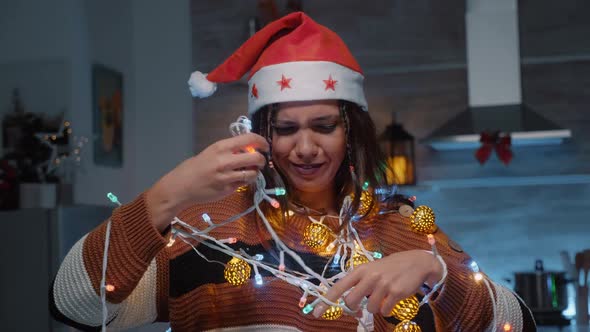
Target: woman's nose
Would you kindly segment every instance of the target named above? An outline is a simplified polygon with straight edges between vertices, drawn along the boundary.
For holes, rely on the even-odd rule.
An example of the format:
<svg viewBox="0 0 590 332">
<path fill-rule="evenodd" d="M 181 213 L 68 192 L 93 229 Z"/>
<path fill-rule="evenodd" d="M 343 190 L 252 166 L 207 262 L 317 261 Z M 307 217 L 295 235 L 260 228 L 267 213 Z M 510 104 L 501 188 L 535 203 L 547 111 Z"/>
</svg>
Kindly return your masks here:
<svg viewBox="0 0 590 332">
<path fill-rule="evenodd" d="M 311 162 L 313 158 L 317 156 L 319 149 L 318 145 L 316 143 L 313 138 L 313 134 L 308 132 L 304 130 L 299 136 L 295 148 L 296 156 L 304 161 L 308 161 Z"/>
</svg>

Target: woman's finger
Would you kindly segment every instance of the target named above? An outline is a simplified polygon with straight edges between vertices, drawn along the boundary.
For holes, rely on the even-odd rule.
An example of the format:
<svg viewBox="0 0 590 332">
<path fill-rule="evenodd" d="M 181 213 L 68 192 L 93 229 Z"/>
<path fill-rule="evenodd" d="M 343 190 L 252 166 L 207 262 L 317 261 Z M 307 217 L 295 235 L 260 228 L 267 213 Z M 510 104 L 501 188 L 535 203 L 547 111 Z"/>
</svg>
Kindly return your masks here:
<svg viewBox="0 0 590 332">
<path fill-rule="evenodd" d="M 357 284 L 345 298 L 344 301 L 348 308 L 353 311 L 356 311 L 360 309 L 360 304 L 366 297 L 371 296 L 371 297 L 376 284 L 374 281 L 369 278 L 364 278 Z"/>
<path fill-rule="evenodd" d="M 257 170 L 247 169 L 238 170 L 232 171 L 228 174 L 226 179 L 226 183 L 230 183 L 235 184 L 239 186 L 247 184 L 252 183 L 256 180 L 258 172 Z"/>
<path fill-rule="evenodd" d="M 225 171 L 232 171 L 237 169 L 248 168 L 256 168 L 261 169 L 265 166 L 266 162 L 265 158 L 262 154 L 258 153 L 240 153 L 229 156 L 225 156 L 224 159 L 222 169 Z"/>
<path fill-rule="evenodd" d="M 360 274 L 356 273 L 359 269 L 357 268 L 356 270 L 341 279 L 332 286 L 328 291 L 325 296 L 329 301 L 336 302 L 340 298 L 341 298 L 345 291 L 349 290 L 359 282 Z M 319 317 L 328 307 L 324 305 L 319 305 L 314 309 L 313 314 L 315 317 Z"/>
<path fill-rule="evenodd" d="M 263 137 L 257 134 L 251 133 L 241 135 L 225 139 L 218 142 L 220 145 L 221 149 L 234 152 L 241 151 L 247 151 L 256 152 L 254 151 L 269 152 L 269 146 L 267 140 Z"/>
<path fill-rule="evenodd" d="M 386 296 L 386 298 L 381 302 L 380 312 L 383 316 L 387 317 L 391 316 L 391 313 L 394 307 L 398 302 L 402 300 L 397 294 L 393 293 Z"/>
<path fill-rule="evenodd" d="M 376 285 L 373 290 L 368 301 L 366 309 L 372 313 L 379 313 L 381 309 L 382 304 L 384 300 L 388 294 L 388 287 L 383 285 Z"/>
</svg>

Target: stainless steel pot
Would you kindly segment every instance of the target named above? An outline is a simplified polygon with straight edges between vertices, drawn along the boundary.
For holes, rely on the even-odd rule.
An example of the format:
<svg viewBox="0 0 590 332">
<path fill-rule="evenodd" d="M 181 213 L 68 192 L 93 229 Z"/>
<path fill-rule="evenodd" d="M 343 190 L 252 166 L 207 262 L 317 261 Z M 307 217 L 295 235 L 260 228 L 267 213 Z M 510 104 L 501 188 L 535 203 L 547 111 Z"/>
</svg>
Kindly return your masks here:
<svg viewBox="0 0 590 332">
<path fill-rule="evenodd" d="M 544 271 L 542 260 L 537 260 L 535 264 L 535 272 L 519 272 L 515 273 L 515 291 L 525 302 L 533 312 L 562 312 L 567 306 L 567 285 L 568 281 L 565 276 L 565 272 L 558 272 Z"/>
</svg>

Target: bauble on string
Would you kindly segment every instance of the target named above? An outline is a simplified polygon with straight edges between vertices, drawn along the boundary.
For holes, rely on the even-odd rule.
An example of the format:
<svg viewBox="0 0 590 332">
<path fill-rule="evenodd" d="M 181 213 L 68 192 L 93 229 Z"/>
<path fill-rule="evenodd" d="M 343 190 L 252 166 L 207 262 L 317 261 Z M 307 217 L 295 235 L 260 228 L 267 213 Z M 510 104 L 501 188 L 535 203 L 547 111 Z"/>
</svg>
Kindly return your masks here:
<svg viewBox="0 0 590 332">
<path fill-rule="evenodd" d="M 412 321 L 406 320 L 404 320 L 396 325 L 394 332 L 420 332 L 422 331 L 419 325 Z"/>
<path fill-rule="evenodd" d="M 361 254 L 355 253 L 351 259 L 347 260 L 345 268 L 347 270 L 349 270 L 351 266 L 351 261 L 353 268 L 359 267 L 358 266 L 369 262 L 369 259 L 365 256 Z"/>
<path fill-rule="evenodd" d="M 373 195 L 370 191 L 364 190 L 361 194 L 359 208 L 357 214 L 360 216 L 370 215 L 373 214 L 374 210 L 374 203 Z M 353 197 L 354 199 L 354 194 Z"/>
<path fill-rule="evenodd" d="M 435 215 L 433 211 L 430 207 L 422 205 L 416 208 L 410 217 L 411 226 L 414 231 L 419 233 L 426 234 L 431 234 L 436 232 L 437 228 L 435 224 Z"/>
<path fill-rule="evenodd" d="M 390 315 L 401 321 L 408 320 L 412 320 L 418 314 L 419 308 L 419 302 L 416 296 L 412 296 L 398 302 L 392 310 Z"/>
<path fill-rule="evenodd" d="M 326 226 L 322 224 L 318 223 L 312 223 L 304 229 L 303 240 L 306 245 L 313 249 L 320 249 L 326 246 L 329 239 L 330 233 L 330 229 Z"/>
<path fill-rule="evenodd" d="M 332 306 L 326 310 L 322 315 L 322 318 L 328 320 L 335 320 L 339 318 L 343 315 L 343 310 L 341 307 L 337 306 Z"/>
<path fill-rule="evenodd" d="M 228 283 L 235 286 L 239 286 L 245 283 L 249 280 L 251 273 L 251 269 L 250 265 L 243 260 L 234 257 L 227 263 L 224 272 L 224 276 Z"/>
</svg>

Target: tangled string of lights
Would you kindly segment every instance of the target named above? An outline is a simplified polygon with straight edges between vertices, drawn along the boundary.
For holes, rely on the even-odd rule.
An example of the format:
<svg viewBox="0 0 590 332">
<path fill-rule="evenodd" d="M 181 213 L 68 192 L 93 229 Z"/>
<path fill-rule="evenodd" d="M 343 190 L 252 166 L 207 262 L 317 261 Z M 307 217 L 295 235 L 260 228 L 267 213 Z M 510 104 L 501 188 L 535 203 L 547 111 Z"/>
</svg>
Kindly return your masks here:
<svg viewBox="0 0 590 332">
<path fill-rule="evenodd" d="M 328 252 L 336 249 L 334 254 L 327 262 L 321 274 L 308 267 L 300 256 L 286 245 L 276 233 L 260 206 L 263 201 L 267 201 L 275 208 L 279 208 L 280 204 L 273 196 L 281 196 L 286 194 L 285 188 L 267 188 L 266 178 L 259 171 L 254 185 L 253 205 L 244 211 L 224 221 L 213 221 L 206 212 L 201 217 L 207 226 L 201 229 L 191 225 L 176 217 L 173 219 L 168 246 L 172 246 L 179 239 L 188 245 L 201 257 L 207 261 L 222 264 L 224 268 L 224 276 L 227 282 L 236 286 L 242 285 L 249 281 L 254 269 L 254 281 L 257 286 L 265 284 L 259 270 L 267 271 L 275 277 L 301 289 L 302 295 L 298 304 L 304 314 L 309 314 L 319 302 L 324 302 L 330 306 L 321 317 L 327 320 L 336 320 L 346 313 L 357 318 L 360 327 L 366 331 L 373 331 L 373 316 L 366 310 L 367 298 L 361 302 L 362 318 L 356 317 L 357 312 L 349 309 L 341 298 L 336 302 L 331 301 L 324 296 L 335 283 L 359 265 L 382 258 L 382 253 L 375 251 L 370 251 L 365 248 L 353 224 L 354 218 L 344 218 L 352 201 L 352 196 L 345 198 L 338 218 L 341 231 L 337 234 L 323 224 L 323 218 L 317 220 L 309 216 L 311 223 L 304 231 L 304 242 L 312 249 L 324 248 Z M 418 233 L 425 234 L 433 254 L 443 266 L 443 275 L 440 281 L 431 288 L 419 302 L 416 296 L 412 296 L 397 303 L 390 314 L 401 322 L 395 326 L 395 332 L 421 332 L 420 327 L 412 321 L 417 314 L 420 307 L 429 301 L 432 295 L 439 291 L 447 276 L 447 266 L 437 251 L 435 237 L 431 234 L 437 231 L 434 212 L 428 206 L 420 206 L 415 209 L 405 204 L 398 212 L 403 216 L 409 218 L 412 230 Z M 279 265 L 265 262 L 263 254 L 250 255 L 242 249 L 234 249 L 227 245 L 237 243 L 237 238 L 218 239 L 208 234 L 213 230 L 233 222 L 254 211 L 258 214 L 280 253 Z M 106 301 L 106 292 L 115 290 L 113 286 L 106 283 L 106 273 L 110 227 L 110 220 L 107 227 L 103 257 L 103 265 L 101 285 L 101 297 L 103 312 L 103 331 L 106 331 L 107 312 Z M 471 267 L 474 272 L 474 280 L 478 282 L 484 280 L 491 296 L 494 308 L 493 331 L 497 331 L 498 302 L 506 303 L 506 295 L 499 301 L 495 301 L 491 286 L 479 271 L 477 265 L 474 261 Z M 195 242 L 232 257 L 227 263 L 210 260 L 196 248 Z M 230 132 L 235 136 L 244 134 L 251 131 L 251 122 L 247 117 L 242 116 L 230 125 Z M 303 272 L 285 266 L 285 255 L 289 256 L 302 268 Z M 329 278 L 324 276 L 329 265 L 339 267 L 341 271 Z M 374 192 L 392 196 L 396 189 L 378 188 Z M 373 196 L 365 190 L 366 198 L 361 200 L 361 209 L 371 205 L 365 202 Z M 512 331 L 512 325 L 507 321 L 502 327 L 504 331 Z M 109 192 L 108 197 L 113 202 L 120 205 L 118 198 Z M 512 318 L 511 314 L 500 314 L 501 318 Z M 341 295 L 344 299 L 350 290 Z M 307 301 L 309 297 L 314 298 L 311 302 Z M 392 211 L 382 211 L 378 213 L 388 213 Z M 250 153 L 256 152 L 247 148 Z M 347 224 L 342 227 L 345 219 Z M 496 292 L 498 297 L 503 294 Z"/>
</svg>

